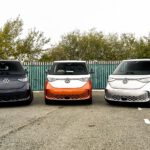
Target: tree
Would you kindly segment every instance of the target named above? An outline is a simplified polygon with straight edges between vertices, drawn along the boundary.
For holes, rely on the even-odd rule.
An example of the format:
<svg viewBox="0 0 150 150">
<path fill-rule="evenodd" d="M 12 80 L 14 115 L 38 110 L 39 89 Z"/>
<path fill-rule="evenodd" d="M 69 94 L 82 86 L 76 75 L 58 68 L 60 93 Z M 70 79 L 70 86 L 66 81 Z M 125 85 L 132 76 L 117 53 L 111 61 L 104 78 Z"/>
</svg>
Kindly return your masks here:
<svg viewBox="0 0 150 150">
<path fill-rule="evenodd" d="M 50 39 L 45 37 L 44 36 L 43 32 L 37 31 L 35 30 L 37 29 L 32 29 L 30 30 L 25 38 L 21 38 L 21 36 L 23 28 L 23 22 L 21 18 L 20 20 L 20 17 L 15 18 L 17 19 L 12 20 L 12 19 L 7 21 L 1 29 L 0 27 L 0 59 L 17 59 L 23 61 L 32 61 L 40 59 L 41 54 L 44 49 L 44 46 L 49 43 Z"/>
<path fill-rule="evenodd" d="M 17 43 L 16 52 L 15 51 L 14 56 L 17 60 L 17 58 L 21 60 L 23 57 L 24 59 L 24 61 L 37 61 L 41 58 L 42 52 L 44 52 L 43 46 L 44 48 L 45 44 L 49 43 L 49 39 L 45 38 L 43 32 L 37 31 L 34 29 L 35 30 L 30 30 L 28 34 L 24 39 L 20 39 Z"/>
<path fill-rule="evenodd" d="M 147 37 L 141 37 L 136 45 L 136 58 L 150 58 L 150 35 Z"/>
<path fill-rule="evenodd" d="M 15 48 L 16 46 L 16 42 L 19 40 L 18 37 L 22 31 L 22 24 L 23 26 L 22 20 L 18 17 L 14 20 L 10 20 L 6 22 L 2 28 L 0 28 L 0 59 L 7 59 L 13 55 L 14 53 Z"/>
<path fill-rule="evenodd" d="M 113 33 L 106 35 L 105 36 L 102 32 L 98 32 L 94 29 L 90 30 L 90 31 L 82 33 L 79 31 L 74 31 L 62 36 L 62 40 L 56 45 L 50 48 L 48 52 L 44 55 L 43 56 L 41 60 L 44 61 L 44 60 L 48 61 L 61 60 L 71 59 L 84 60 L 95 60 L 99 61 L 104 60 L 106 61 L 111 60 L 120 60 L 134 58 L 149 58 L 150 56 L 150 36 L 146 37 L 142 37 L 139 39 L 136 38 L 134 34 L 126 33 L 119 35 L 117 33 Z"/>
</svg>

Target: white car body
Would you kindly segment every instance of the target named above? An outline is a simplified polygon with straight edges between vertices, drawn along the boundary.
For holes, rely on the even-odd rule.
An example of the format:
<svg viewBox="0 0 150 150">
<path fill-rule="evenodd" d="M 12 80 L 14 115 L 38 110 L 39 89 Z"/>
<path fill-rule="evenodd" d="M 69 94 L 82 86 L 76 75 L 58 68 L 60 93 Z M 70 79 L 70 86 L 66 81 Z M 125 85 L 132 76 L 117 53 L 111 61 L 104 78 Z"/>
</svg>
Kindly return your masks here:
<svg viewBox="0 0 150 150">
<path fill-rule="evenodd" d="M 49 75 L 48 73 L 47 78 L 50 82 L 53 78 L 55 81 L 52 81 L 51 84 L 54 88 L 79 88 L 85 85 L 90 78 L 90 74 L 88 73 L 84 75 L 79 75 L 81 74 L 77 75 Z M 54 61 L 54 63 L 60 63 L 58 64 L 65 63 L 85 63 L 86 65 L 86 61 L 78 61 L 72 60 L 68 60 L 66 61 Z M 68 79 L 71 81 L 68 83 L 66 83 L 65 80 Z M 80 81 L 83 79 L 87 79 L 88 80 L 82 81 Z"/>
<path fill-rule="evenodd" d="M 51 82 L 51 85 L 55 88 L 79 88 L 84 86 L 87 82 L 88 81 L 80 81 L 85 78 L 89 79 L 90 78 L 90 74 L 87 75 L 66 75 L 68 76 L 60 75 L 47 75 L 47 78 L 50 82 L 50 79 L 55 79 L 55 81 Z M 64 82 L 67 80 L 69 79 L 71 81 L 68 83 Z"/>
<path fill-rule="evenodd" d="M 143 68 L 140 69 L 144 72 L 140 71 L 139 75 L 138 72 L 130 71 L 129 74 L 114 74 L 110 75 L 108 81 L 105 91 L 105 100 L 108 102 L 139 102 L 141 103 L 150 101 L 150 67 L 149 65 L 149 70 L 146 71 L 144 68 L 144 65 Z M 125 60 L 121 63 L 123 64 L 124 63 L 128 64 L 131 63 L 132 65 L 133 71 L 134 69 L 134 65 L 135 63 L 135 68 L 137 67 L 138 69 L 138 65 L 139 63 L 139 67 L 142 63 L 148 64 L 150 63 L 150 59 L 134 59 L 130 60 Z M 120 66 L 122 65 L 118 66 L 114 72 L 120 67 L 120 71 L 122 69 Z M 146 67 L 148 68 L 148 66 L 145 66 Z M 134 74 L 135 73 L 137 74 Z"/>
</svg>

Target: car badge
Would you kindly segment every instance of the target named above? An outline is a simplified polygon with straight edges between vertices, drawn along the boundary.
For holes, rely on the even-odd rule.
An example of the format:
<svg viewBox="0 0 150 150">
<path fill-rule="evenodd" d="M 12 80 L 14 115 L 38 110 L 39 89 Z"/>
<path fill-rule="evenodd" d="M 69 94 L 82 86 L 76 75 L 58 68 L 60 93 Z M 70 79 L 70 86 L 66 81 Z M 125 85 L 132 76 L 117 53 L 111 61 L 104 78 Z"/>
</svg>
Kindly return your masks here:
<svg viewBox="0 0 150 150">
<path fill-rule="evenodd" d="M 128 83 L 128 79 L 126 78 L 124 79 L 123 80 L 123 84 L 127 84 Z"/>
<path fill-rule="evenodd" d="M 3 82 L 4 84 L 8 84 L 9 83 L 9 79 L 5 78 L 4 78 Z"/>
<path fill-rule="evenodd" d="M 70 79 L 65 79 L 65 83 L 70 83 Z"/>
</svg>

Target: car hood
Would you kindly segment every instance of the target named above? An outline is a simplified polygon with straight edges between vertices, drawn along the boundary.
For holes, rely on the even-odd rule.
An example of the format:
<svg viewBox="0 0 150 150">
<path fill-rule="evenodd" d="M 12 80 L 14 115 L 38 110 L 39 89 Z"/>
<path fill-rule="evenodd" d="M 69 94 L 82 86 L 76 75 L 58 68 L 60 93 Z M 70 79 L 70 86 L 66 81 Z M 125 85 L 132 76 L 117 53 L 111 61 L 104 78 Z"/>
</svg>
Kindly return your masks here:
<svg viewBox="0 0 150 150">
<path fill-rule="evenodd" d="M 109 83 L 112 88 L 119 89 L 139 89 L 146 85 L 147 83 L 139 81 L 142 79 L 149 78 L 150 78 L 150 75 L 110 75 L 109 78 L 110 79 L 113 81 L 109 81 Z"/>
<path fill-rule="evenodd" d="M 18 89 L 23 88 L 21 87 L 25 86 L 26 82 L 22 82 L 17 79 L 23 78 L 26 76 L 10 76 L 12 77 L 8 76 L 0 76 L 0 90 L 5 90 Z"/>
<path fill-rule="evenodd" d="M 80 79 L 85 78 L 90 78 L 90 74 L 86 75 L 48 75 L 47 77 L 48 81 L 50 78 L 57 79 L 54 81 L 49 83 L 54 87 L 57 88 L 79 88 L 83 86 L 88 82 L 86 81 L 87 82 L 80 81 Z M 68 80 L 70 81 L 67 81 Z"/>
</svg>

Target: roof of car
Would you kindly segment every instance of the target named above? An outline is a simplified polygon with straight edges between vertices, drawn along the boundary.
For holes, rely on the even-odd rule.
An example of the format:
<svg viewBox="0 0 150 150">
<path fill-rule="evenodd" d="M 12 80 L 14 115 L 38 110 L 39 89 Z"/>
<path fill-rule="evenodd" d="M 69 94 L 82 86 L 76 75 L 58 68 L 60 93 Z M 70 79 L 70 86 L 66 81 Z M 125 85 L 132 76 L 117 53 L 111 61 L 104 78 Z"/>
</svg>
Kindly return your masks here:
<svg viewBox="0 0 150 150">
<path fill-rule="evenodd" d="M 59 61 L 54 61 L 54 63 L 86 63 L 86 61 L 74 60 L 63 60 Z"/>
<path fill-rule="evenodd" d="M 0 60 L 0 62 L 19 62 L 21 61 L 15 60 Z"/>
<path fill-rule="evenodd" d="M 129 59 L 127 60 L 122 60 L 125 61 L 150 61 L 150 59 Z"/>
<path fill-rule="evenodd" d="M 20 61 L 18 60 L 0 60 L 1 61 Z"/>
</svg>

